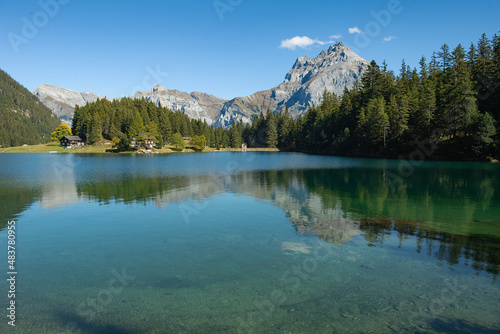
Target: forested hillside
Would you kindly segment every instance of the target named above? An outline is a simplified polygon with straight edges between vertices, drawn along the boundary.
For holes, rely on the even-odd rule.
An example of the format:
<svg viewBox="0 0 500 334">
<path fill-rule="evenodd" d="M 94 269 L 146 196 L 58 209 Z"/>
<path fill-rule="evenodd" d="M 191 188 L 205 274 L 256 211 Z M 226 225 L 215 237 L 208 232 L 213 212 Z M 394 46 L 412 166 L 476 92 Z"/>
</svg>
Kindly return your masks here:
<svg viewBox="0 0 500 334">
<path fill-rule="evenodd" d="M 306 114 L 294 120 L 287 114 L 274 114 L 261 115 L 243 129 L 243 139 L 253 146 L 263 145 L 296 151 L 327 154 L 395 157 L 408 155 L 419 145 L 437 145 L 436 156 L 448 159 L 482 159 L 488 156 L 498 157 L 499 149 L 497 125 L 500 118 L 500 38 L 496 34 L 490 42 L 484 34 L 477 44 L 472 44 L 467 52 L 460 44 L 452 52 L 447 44 L 443 45 L 438 52 L 433 54 L 429 62 L 422 56 L 419 69 L 412 69 L 403 62 L 398 76 L 388 70 L 385 62 L 381 67 L 373 61 L 360 82 L 352 90 L 345 90 L 341 98 L 325 91 L 322 105 L 310 107 Z"/>
<path fill-rule="evenodd" d="M 467 52 L 460 44 L 452 50 L 445 44 L 428 61 L 422 56 L 419 68 L 411 68 L 403 61 L 398 76 L 389 70 L 384 62 L 381 67 L 373 61 L 359 82 L 350 90 L 346 89 L 341 98 L 325 90 L 322 105 L 310 107 L 305 115 L 295 119 L 287 112 L 261 114 L 254 118 L 251 124 L 233 123 L 230 129 L 214 128 L 199 120 L 191 120 L 181 112 L 174 112 L 143 99 L 139 100 L 125 98 L 120 101 L 101 100 L 76 109 L 72 132 L 92 144 L 103 138 L 111 140 L 143 136 L 167 143 L 175 132 L 185 136 L 204 135 L 210 147 L 239 147 L 243 141 L 251 147 L 275 147 L 286 150 L 325 154 L 382 157 L 407 156 L 419 146 L 431 147 L 435 158 L 452 159 L 483 159 L 499 156 L 499 140 L 497 128 L 500 114 L 500 39 L 496 34 L 490 41 L 484 34 L 477 44 L 472 44 Z"/>
<path fill-rule="evenodd" d="M 214 128 L 204 121 L 191 119 L 182 112 L 174 112 L 167 108 L 158 106 L 154 103 L 143 98 L 141 99 L 122 98 L 121 100 L 113 100 L 101 99 L 97 101 L 75 109 L 72 132 L 91 144 L 95 143 L 102 139 L 111 140 L 118 142 L 119 140 L 128 141 L 133 138 L 146 138 L 154 140 L 159 144 L 169 142 L 174 134 L 179 133 L 185 137 L 192 137 L 196 135 L 204 135 L 210 147 L 229 146 L 229 131 L 221 128 Z"/>
<path fill-rule="evenodd" d="M 5 72 L 0 69 L 0 144 L 4 147 L 43 143 L 50 141 L 50 135 L 60 122 L 52 113 L 52 112 L 39 101 L 38 98 L 13 79 Z"/>
</svg>

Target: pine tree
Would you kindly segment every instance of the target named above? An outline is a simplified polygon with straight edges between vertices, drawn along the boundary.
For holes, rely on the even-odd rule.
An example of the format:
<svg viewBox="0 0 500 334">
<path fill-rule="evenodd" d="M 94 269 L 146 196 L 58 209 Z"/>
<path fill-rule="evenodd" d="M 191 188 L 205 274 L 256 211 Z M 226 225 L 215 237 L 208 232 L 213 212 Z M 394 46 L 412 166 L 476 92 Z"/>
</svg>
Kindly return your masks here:
<svg viewBox="0 0 500 334">
<path fill-rule="evenodd" d="M 292 133 L 293 127 L 293 119 L 289 113 L 288 107 L 287 106 L 285 112 L 283 115 L 283 119 L 278 136 L 278 147 L 287 149 L 290 148 L 290 137 Z"/>
<path fill-rule="evenodd" d="M 477 120 L 475 123 L 475 127 L 473 137 L 474 140 L 473 149 L 477 154 L 483 154 L 488 147 L 493 141 L 492 137 L 496 134 L 496 131 L 493 117 L 488 113 L 483 114 L 485 115 L 478 115 Z"/>
<path fill-rule="evenodd" d="M 492 83 L 489 89 L 490 93 L 492 94 L 490 107 L 491 109 L 489 110 L 497 121 L 500 122 L 500 36 L 494 35 L 492 42 L 493 53 L 492 58 Z"/>
<path fill-rule="evenodd" d="M 162 137 L 164 142 L 169 142 L 170 138 L 172 134 L 172 129 L 171 125 L 170 120 L 165 109 L 161 108 L 159 114 L 159 131 Z"/>
<path fill-rule="evenodd" d="M 363 89 L 363 103 L 367 103 L 370 99 L 375 98 L 381 95 L 384 86 L 382 74 L 379 67 L 373 59 L 369 67 L 364 74 L 361 80 Z"/>
<path fill-rule="evenodd" d="M 450 49 L 448 45 L 447 44 L 443 44 L 440 49 L 441 51 L 437 54 L 440 59 L 440 61 L 439 65 L 441 70 L 444 71 L 448 70 L 451 67 L 452 57 L 450 53 Z"/>
<path fill-rule="evenodd" d="M 88 144 L 92 144 L 96 143 L 102 139 L 102 130 L 101 121 L 98 115 L 99 114 L 94 114 L 91 124 L 90 131 L 89 135 L 87 139 Z"/>
<path fill-rule="evenodd" d="M 240 122 L 233 122 L 233 123 L 229 131 L 230 131 L 230 145 L 232 148 L 236 148 L 241 147 L 242 141 L 242 123 Z"/>
<path fill-rule="evenodd" d="M 453 65 L 450 70 L 451 76 L 450 75 L 451 82 L 448 83 L 450 89 L 448 93 L 448 103 L 447 114 L 451 128 L 452 134 L 456 136 L 459 131 L 464 131 L 467 135 L 471 132 L 471 127 L 478 114 L 476 103 L 475 93 L 470 69 L 466 64 L 464 51 L 461 45 L 458 45 L 453 52 Z"/>
<path fill-rule="evenodd" d="M 436 108 L 436 91 L 435 84 L 433 79 L 430 75 L 426 68 L 426 62 L 425 57 L 422 57 L 420 61 L 420 73 L 419 106 L 419 115 L 417 118 L 416 130 L 420 135 L 416 137 L 426 137 L 430 134 L 431 126 Z"/>
<path fill-rule="evenodd" d="M 379 146 L 383 140 L 384 134 L 390 125 L 388 116 L 385 109 L 386 107 L 385 99 L 381 96 L 380 97 L 371 99 L 368 103 L 366 110 L 362 109 L 360 113 L 359 122 L 362 130 L 367 140 L 366 144 L 370 147 Z"/>
<path fill-rule="evenodd" d="M 278 140 L 277 125 L 276 125 L 274 116 L 269 112 L 268 113 L 266 121 L 266 129 L 267 127 L 266 136 L 266 146 L 269 148 L 276 148 L 278 144 Z"/>
<path fill-rule="evenodd" d="M 140 137 L 144 134 L 144 130 L 145 130 L 144 126 L 143 121 L 138 111 L 135 111 L 135 112 L 128 128 L 127 134 L 129 138 Z"/>
</svg>

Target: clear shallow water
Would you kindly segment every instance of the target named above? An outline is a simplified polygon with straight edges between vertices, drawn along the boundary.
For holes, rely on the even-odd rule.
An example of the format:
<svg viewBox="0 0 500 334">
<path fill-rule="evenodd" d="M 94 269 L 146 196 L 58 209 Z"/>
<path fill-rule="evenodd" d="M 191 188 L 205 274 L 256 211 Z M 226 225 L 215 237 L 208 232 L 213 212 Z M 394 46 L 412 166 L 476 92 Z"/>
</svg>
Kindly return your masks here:
<svg viewBox="0 0 500 334">
<path fill-rule="evenodd" d="M 0 249 L 6 249 L 6 221 L 14 218 L 17 223 L 17 333 L 410 333 L 447 332 L 492 333 L 500 332 L 499 287 L 497 282 L 500 260 L 500 166 L 491 164 L 428 162 L 408 175 L 401 172 L 400 161 L 352 159 L 279 153 L 211 153 L 156 156 L 43 155 L 0 154 Z M 0 325 L 0 332 L 9 331 L 5 318 Z M 1 291 L 8 291 L 7 285 L 2 281 Z M 0 267 L 7 273 L 6 259 Z"/>
</svg>

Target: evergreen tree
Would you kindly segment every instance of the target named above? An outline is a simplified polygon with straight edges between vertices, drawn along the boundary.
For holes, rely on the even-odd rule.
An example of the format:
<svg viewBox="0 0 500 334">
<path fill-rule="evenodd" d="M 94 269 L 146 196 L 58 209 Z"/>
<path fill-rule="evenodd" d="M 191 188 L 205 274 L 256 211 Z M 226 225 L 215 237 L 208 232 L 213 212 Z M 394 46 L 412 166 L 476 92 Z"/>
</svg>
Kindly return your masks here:
<svg viewBox="0 0 500 334">
<path fill-rule="evenodd" d="M 485 115 L 478 115 L 477 120 L 475 123 L 475 127 L 473 137 L 474 142 L 472 147 L 475 153 L 480 154 L 484 154 L 489 145 L 493 142 L 492 138 L 496 133 L 496 131 L 493 117 L 488 113 L 483 114 Z"/>
<path fill-rule="evenodd" d="M 369 68 L 366 71 L 361 80 L 363 89 L 363 104 L 370 100 L 379 96 L 382 94 L 384 85 L 383 81 L 383 77 L 379 67 L 375 61 L 371 61 Z"/>
<path fill-rule="evenodd" d="M 471 127 L 478 114 L 476 103 L 475 93 L 470 70 L 466 63 L 464 51 L 461 45 L 458 45 L 456 49 L 453 52 L 453 65 L 450 71 L 451 73 L 449 85 L 450 89 L 448 93 L 448 112 L 449 122 L 451 129 L 453 135 L 457 135 L 458 131 L 465 131 L 466 134 L 470 134 Z"/>
<path fill-rule="evenodd" d="M 128 137 L 132 138 L 137 137 L 142 137 L 144 133 L 145 127 L 144 129 L 144 124 L 139 112 L 140 111 L 136 111 L 133 115 L 133 117 L 127 131 Z"/>
<path fill-rule="evenodd" d="M 418 110 L 419 110 L 416 124 L 416 133 L 420 133 L 417 137 L 425 136 L 426 138 L 430 133 L 431 126 L 436 108 L 436 91 L 434 80 L 430 77 L 429 73 L 426 68 L 426 62 L 425 57 L 422 57 L 420 61 L 420 74 L 419 105 Z"/>
<path fill-rule="evenodd" d="M 241 147 L 242 141 L 242 123 L 236 121 L 235 123 L 234 121 L 230 129 L 230 145 L 232 148 L 236 148 Z"/>
<path fill-rule="evenodd" d="M 269 148 L 276 148 L 278 144 L 278 138 L 277 125 L 275 121 L 275 117 L 268 111 L 266 122 L 267 131 L 266 132 L 266 146 Z"/>
<path fill-rule="evenodd" d="M 441 47 L 440 52 L 437 54 L 440 59 L 440 63 L 439 65 L 441 70 L 444 71 L 448 70 L 451 67 L 452 57 L 450 53 L 450 49 L 448 45 L 444 43 Z"/>
<path fill-rule="evenodd" d="M 101 122 L 100 118 L 98 114 L 94 114 L 90 127 L 90 132 L 87 139 L 87 143 L 90 144 L 94 144 L 98 142 L 102 139 L 102 129 Z"/>
<path fill-rule="evenodd" d="M 289 113 L 288 107 L 286 107 L 279 133 L 278 134 L 278 147 L 289 149 L 291 144 L 290 139 L 293 128 L 293 119 Z"/>
<path fill-rule="evenodd" d="M 166 110 L 162 108 L 159 113 L 159 131 L 165 143 L 169 141 L 172 134 L 172 129 L 169 117 Z"/>
</svg>

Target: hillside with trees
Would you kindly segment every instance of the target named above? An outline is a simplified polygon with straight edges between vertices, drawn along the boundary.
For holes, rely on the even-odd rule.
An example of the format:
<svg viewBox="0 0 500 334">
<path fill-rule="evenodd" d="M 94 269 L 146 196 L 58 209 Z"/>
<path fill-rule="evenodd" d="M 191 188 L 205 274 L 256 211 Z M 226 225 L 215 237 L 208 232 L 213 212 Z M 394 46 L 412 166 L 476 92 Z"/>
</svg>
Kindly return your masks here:
<svg viewBox="0 0 500 334">
<path fill-rule="evenodd" d="M 76 109 L 73 125 L 73 134 L 78 135 L 91 144 L 103 139 L 126 142 L 132 138 L 152 139 L 159 143 L 171 142 L 175 133 L 184 137 L 205 136 L 207 145 L 211 147 L 240 147 L 243 141 L 250 147 L 265 147 L 318 154 L 379 157 L 406 157 L 418 147 L 431 147 L 435 159 L 472 160 L 481 160 L 491 157 L 499 158 L 499 138 L 497 128 L 500 116 L 500 39 L 496 34 L 490 41 L 484 34 L 477 44 L 472 44 L 467 52 L 460 44 L 452 50 L 445 44 L 427 61 L 425 57 L 421 58 L 419 68 L 411 68 L 403 61 L 398 76 L 389 70 L 385 62 L 380 66 L 373 60 L 361 80 L 351 90 L 345 89 L 341 98 L 325 90 L 321 106 L 309 106 L 308 112 L 295 119 L 286 111 L 282 113 L 262 113 L 254 118 L 251 124 L 233 123 L 229 129 L 214 128 L 199 120 L 192 120 L 180 112 L 174 112 L 143 99 L 99 100 Z"/>
<path fill-rule="evenodd" d="M 126 143 L 133 139 L 137 141 L 146 140 L 152 140 L 160 147 L 175 140 L 174 135 L 178 134 L 181 138 L 186 137 L 205 136 L 207 146 L 214 147 L 227 147 L 231 145 L 229 138 L 231 130 L 220 128 L 215 128 L 200 120 L 192 119 L 180 111 L 174 112 L 170 109 L 159 106 L 154 103 L 143 98 L 141 99 L 122 98 L 121 100 L 113 100 L 101 99 L 76 108 L 73 122 L 72 133 L 80 137 L 89 144 L 94 144 L 103 139 L 112 141 L 116 144 L 120 142 Z"/>
<path fill-rule="evenodd" d="M 51 133 L 61 122 L 52 114 L 51 110 L 46 107 L 40 102 L 38 98 L 17 82 L 5 72 L 0 69 L 0 143 L 3 147 L 18 146 L 25 144 L 36 144 L 49 142 L 51 138 Z"/>
<path fill-rule="evenodd" d="M 261 115 L 243 129 L 243 139 L 251 146 L 264 146 L 303 152 L 340 155 L 393 157 L 406 156 L 416 149 L 418 144 L 436 146 L 435 157 L 447 159 L 483 159 L 488 156 L 499 157 L 499 140 L 497 128 L 500 117 L 500 37 L 496 35 L 490 41 L 484 34 L 477 44 L 472 44 L 467 52 L 460 44 L 452 50 L 445 44 L 428 61 L 422 56 L 419 69 L 412 69 L 403 62 L 397 76 L 383 63 L 381 67 L 373 61 L 361 81 L 350 90 L 345 90 L 341 98 L 325 91 L 322 104 L 318 106 L 311 106 L 306 114 L 294 120 L 288 113 Z"/>
</svg>

